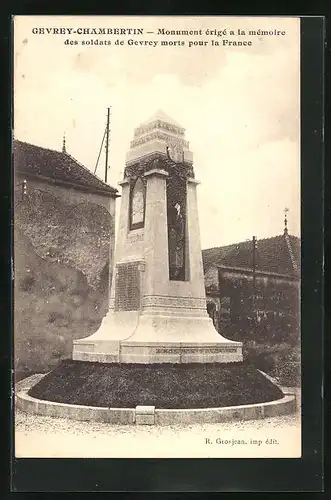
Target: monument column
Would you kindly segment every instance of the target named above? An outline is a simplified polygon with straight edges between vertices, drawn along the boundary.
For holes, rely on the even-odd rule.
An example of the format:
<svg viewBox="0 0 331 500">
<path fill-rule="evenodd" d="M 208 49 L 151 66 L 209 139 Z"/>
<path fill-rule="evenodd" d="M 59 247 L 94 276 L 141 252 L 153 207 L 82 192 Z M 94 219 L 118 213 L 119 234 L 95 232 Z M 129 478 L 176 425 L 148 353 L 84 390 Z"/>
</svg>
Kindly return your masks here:
<svg viewBox="0 0 331 500">
<path fill-rule="evenodd" d="M 112 276 L 112 282 L 110 294 L 110 298 L 109 309 L 114 311 L 115 305 L 115 299 L 116 277 L 116 265 L 120 259 L 123 254 L 123 251 L 125 247 L 125 242 L 126 236 L 128 232 L 128 216 L 127 216 L 129 209 L 129 196 L 130 186 L 129 181 L 126 179 L 117 183 L 122 188 L 121 203 L 119 221 L 117 234 L 117 238 L 115 246 L 114 265 Z"/>
<path fill-rule="evenodd" d="M 146 200 L 145 219 L 144 238 L 145 260 L 145 284 L 143 297 L 149 297 L 162 293 L 164 281 L 168 278 L 169 271 L 168 264 L 168 241 L 166 199 L 166 179 L 168 174 L 165 170 L 157 169 L 152 169 L 144 174 L 146 181 Z"/>
<path fill-rule="evenodd" d="M 188 244 L 188 254 L 190 274 L 190 279 L 192 291 L 196 297 L 206 298 L 205 291 L 203 268 L 202 254 L 200 242 L 200 235 L 198 211 L 197 200 L 197 186 L 201 183 L 193 178 L 187 178 L 187 222 Z"/>
</svg>

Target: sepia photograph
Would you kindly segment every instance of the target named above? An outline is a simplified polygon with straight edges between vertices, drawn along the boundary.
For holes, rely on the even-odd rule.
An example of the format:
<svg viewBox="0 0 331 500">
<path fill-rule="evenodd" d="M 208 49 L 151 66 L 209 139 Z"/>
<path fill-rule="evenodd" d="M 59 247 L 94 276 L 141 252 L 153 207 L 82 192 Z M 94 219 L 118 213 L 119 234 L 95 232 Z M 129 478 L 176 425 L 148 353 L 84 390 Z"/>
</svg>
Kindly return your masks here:
<svg viewBox="0 0 331 500">
<path fill-rule="evenodd" d="M 14 91 L 13 165 L 14 191 L 14 457 L 18 458 L 301 458 L 301 296 L 300 17 L 84 16 L 15 16 L 13 49 Z"/>
</svg>

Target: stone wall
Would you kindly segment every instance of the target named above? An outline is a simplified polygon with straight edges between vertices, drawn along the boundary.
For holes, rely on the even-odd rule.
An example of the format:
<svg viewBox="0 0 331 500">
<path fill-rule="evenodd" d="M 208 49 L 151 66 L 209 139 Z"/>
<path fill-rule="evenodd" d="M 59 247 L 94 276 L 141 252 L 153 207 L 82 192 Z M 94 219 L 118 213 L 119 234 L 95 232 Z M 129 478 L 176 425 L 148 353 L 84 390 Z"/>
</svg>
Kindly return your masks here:
<svg viewBox="0 0 331 500">
<path fill-rule="evenodd" d="M 15 215 L 15 223 L 22 233 L 29 239 L 37 254 L 49 261 L 62 263 L 78 269 L 85 275 L 90 285 L 95 286 L 101 278 L 102 273 L 108 272 L 109 261 L 112 265 L 114 241 L 114 218 L 103 205 L 92 203 L 87 196 L 79 203 L 75 203 L 65 197 L 54 195 L 53 191 L 36 188 L 28 181 L 28 189 L 26 197 L 22 201 L 16 196 Z"/>
<path fill-rule="evenodd" d="M 14 262 L 14 355 L 15 377 L 17 378 L 37 372 L 48 372 L 62 360 L 72 356 L 72 340 L 90 335 L 97 329 L 108 309 L 107 291 L 108 281 L 107 277 L 99 281 L 98 285 L 92 288 L 89 284 L 85 275 L 76 267 L 41 257 L 35 250 L 30 238 L 22 233 L 17 223 L 15 227 Z"/>
<path fill-rule="evenodd" d="M 108 311 L 109 289 L 109 261 L 112 265 L 115 234 L 115 199 L 107 195 L 86 192 L 36 180 L 27 178 L 27 195 L 23 198 L 20 184 L 24 178 L 16 176 L 15 183 L 14 234 L 15 318 L 15 361 L 16 375 L 49 370 L 63 358 L 71 357 L 73 339 L 88 336 L 98 329 L 102 319 Z"/>
</svg>

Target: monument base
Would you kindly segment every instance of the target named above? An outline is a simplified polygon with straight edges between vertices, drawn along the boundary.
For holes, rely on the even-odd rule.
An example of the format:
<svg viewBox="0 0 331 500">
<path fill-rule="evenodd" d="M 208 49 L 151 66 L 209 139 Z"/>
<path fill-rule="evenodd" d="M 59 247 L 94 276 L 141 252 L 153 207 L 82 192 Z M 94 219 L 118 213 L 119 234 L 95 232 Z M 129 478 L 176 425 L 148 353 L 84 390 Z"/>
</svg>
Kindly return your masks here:
<svg viewBox="0 0 331 500">
<path fill-rule="evenodd" d="M 161 343 L 153 342 L 145 343 L 129 342 L 121 342 L 121 353 L 120 358 L 121 362 L 128 363 L 150 364 L 153 363 L 219 363 L 242 362 L 242 349 L 241 345 L 236 346 L 225 344 L 210 344 L 201 342 L 193 343 Z"/>
<path fill-rule="evenodd" d="M 221 336 L 215 329 L 212 321 L 207 315 L 198 317 L 194 316 L 178 316 L 162 314 L 141 314 L 137 312 L 110 312 L 104 319 L 98 331 L 90 337 L 74 341 L 73 350 L 73 360 L 109 363 L 136 363 L 140 364 L 163 363 L 226 363 L 243 362 L 242 343 L 229 340 Z"/>
</svg>

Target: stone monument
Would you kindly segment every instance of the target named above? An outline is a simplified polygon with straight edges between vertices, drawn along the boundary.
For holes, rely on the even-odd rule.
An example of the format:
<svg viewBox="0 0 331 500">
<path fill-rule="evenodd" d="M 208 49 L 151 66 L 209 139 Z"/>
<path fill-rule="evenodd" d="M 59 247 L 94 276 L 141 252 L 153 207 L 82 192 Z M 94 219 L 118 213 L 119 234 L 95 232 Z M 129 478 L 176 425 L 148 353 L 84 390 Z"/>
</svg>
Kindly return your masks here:
<svg viewBox="0 0 331 500">
<path fill-rule="evenodd" d="M 196 190 L 198 182 L 194 177 L 193 156 L 185 137 L 185 130 L 161 110 L 135 130 L 126 159 L 124 178 L 121 182 L 122 196 L 109 310 L 97 332 L 89 337 L 73 341 L 73 360 L 94 361 L 106 363 L 221 363 L 242 361 L 242 343 L 228 340 L 217 332 L 207 312 L 200 238 Z"/>
</svg>

